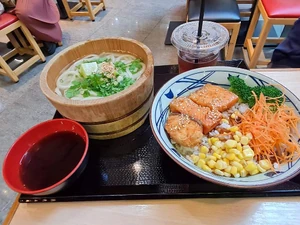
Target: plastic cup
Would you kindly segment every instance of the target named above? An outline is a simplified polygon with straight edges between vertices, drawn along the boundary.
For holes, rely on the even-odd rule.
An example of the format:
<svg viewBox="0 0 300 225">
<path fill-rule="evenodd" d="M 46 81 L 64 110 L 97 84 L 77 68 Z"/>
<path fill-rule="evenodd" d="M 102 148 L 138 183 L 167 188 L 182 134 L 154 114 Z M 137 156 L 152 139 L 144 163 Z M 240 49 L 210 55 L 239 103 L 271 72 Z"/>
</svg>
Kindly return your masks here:
<svg viewBox="0 0 300 225">
<path fill-rule="evenodd" d="M 171 37 L 171 41 L 173 45 L 177 48 L 178 57 L 179 73 L 181 73 L 193 69 L 203 67 L 216 65 L 220 50 L 226 45 L 229 39 L 229 33 L 227 29 L 223 26 L 217 23 L 205 21 L 203 21 L 202 30 L 202 36 L 197 40 L 198 26 L 198 21 L 183 24 L 176 28 L 173 32 Z"/>
</svg>

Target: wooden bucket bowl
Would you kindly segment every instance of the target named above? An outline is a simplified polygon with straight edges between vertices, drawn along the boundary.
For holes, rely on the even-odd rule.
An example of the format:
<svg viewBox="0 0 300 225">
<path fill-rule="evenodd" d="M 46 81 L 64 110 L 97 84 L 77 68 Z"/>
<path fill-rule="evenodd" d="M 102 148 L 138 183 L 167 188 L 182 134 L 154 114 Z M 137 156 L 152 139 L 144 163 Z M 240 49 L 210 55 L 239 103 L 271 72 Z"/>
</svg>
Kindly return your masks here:
<svg viewBox="0 0 300 225">
<path fill-rule="evenodd" d="M 152 53 L 148 47 L 137 41 L 125 38 L 101 38 L 103 39 L 90 40 L 85 42 L 81 42 L 69 47 L 58 54 L 46 65 L 41 74 L 40 81 L 40 87 L 43 93 L 63 117 L 77 121 L 83 125 L 91 138 L 98 139 L 110 139 L 123 136 L 133 131 L 143 124 L 147 116 L 153 100 L 153 93 L 154 65 Z M 129 53 L 137 57 L 142 59 L 146 66 L 145 72 L 141 76 L 135 83 L 126 89 L 116 94 L 106 97 L 94 100 L 87 100 L 83 101 L 77 100 L 71 100 L 61 96 L 57 95 L 54 91 L 56 87 L 56 81 L 62 72 L 70 66 L 74 62 L 90 54 L 99 54 L 103 52 L 112 52 Z"/>
</svg>

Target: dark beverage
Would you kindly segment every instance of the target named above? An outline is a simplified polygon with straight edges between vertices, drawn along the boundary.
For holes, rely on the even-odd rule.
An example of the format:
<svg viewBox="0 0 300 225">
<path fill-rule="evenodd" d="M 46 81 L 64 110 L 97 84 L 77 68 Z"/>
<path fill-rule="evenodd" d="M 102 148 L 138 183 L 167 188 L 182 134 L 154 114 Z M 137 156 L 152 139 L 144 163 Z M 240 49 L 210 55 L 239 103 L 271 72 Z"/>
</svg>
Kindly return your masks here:
<svg viewBox="0 0 300 225">
<path fill-rule="evenodd" d="M 213 54 L 213 53 L 203 58 L 199 58 L 195 59 L 195 58 L 179 50 L 178 57 L 179 73 L 182 73 L 192 69 L 210 66 L 215 66 L 217 62 L 218 56 L 218 54 Z"/>
<path fill-rule="evenodd" d="M 198 20 L 193 22 L 188 22 L 181 25 L 174 29 L 172 33 L 171 40 L 172 44 L 177 48 L 179 71 L 181 73 L 193 69 L 203 67 L 211 66 L 215 66 L 217 62 L 218 56 L 221 49 L 225 47 L 229 39 L 229 33 L 227 29 L 223 26 L 217 23 L 208 21 L 202 21 L 202 30 L 199 30 L 199 24 Z"/>
<path fill-rule="evenodd" d="M 85 142 L 80 136 L 68 131 L 64 131 L 49 135 L 33 145 L 24 155 L 20 163 L 20 178 L 26 188 L 30 190 L 39 190 L 50 186 L 58 182 L 68 175 L 75 167 L 79 162 L 85 150 Z"/>
</svg>

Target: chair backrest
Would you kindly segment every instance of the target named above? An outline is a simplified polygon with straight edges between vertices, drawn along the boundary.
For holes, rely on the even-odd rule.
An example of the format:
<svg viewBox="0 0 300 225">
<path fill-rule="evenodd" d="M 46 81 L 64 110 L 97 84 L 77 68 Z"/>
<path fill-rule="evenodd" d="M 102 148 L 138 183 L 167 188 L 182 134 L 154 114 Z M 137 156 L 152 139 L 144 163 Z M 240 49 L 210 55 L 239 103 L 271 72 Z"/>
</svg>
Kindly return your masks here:
<svg viewBox="0 0 300 225">
<path fill-rule="evenodd" d="M 235 0 L 210 0 L 205 2 L 204 16 L 204 20 L 206 20 L 216 22 L 236 22 L 236 23 L 241 21 L 238 5 Z M 187 6 L 187 15 L 188 21 L 198 21 L 200 12 L 199 10 L 200 8 L 201 1 L 197 0 L 188 0 Z"/>
</svg>

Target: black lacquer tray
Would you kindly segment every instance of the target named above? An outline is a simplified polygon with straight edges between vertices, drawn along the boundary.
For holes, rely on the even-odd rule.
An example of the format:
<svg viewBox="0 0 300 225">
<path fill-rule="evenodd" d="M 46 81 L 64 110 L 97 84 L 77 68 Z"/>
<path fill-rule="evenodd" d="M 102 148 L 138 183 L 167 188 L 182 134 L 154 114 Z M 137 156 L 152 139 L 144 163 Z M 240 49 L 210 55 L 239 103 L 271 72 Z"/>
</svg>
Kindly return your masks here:
<svg viewBox="0 0 300 225">
<path fill-rule="evenodd" d="M 268 188 L 257 190 L 237 189 L 214 184 L 201 179 L 189 173 L 179 166 L 168 157 L 161 148 L 153 136 L 148 119 L 139 129 L 132 133 L 123 137 L 111 140 L 100 141 L 98 140 L 90 140 L 89 155 L 88 165 L 82 175 L 68 188 L 58 193 L 48 196 L 39 196 L 21 195 L 19 199 L 20 203 L 29 202 L 58 202 L 73 201 L 108 200 L 145 199 L 160 199 L 183 198 L 210 197 L 249 197 L 272 196 L 293 196 L 300 195 L 300 176 L 282 184 Z M 174 76 L 178 74 L 178 66 L 157 66 L 155 69 L 155 92 L 167 81 Z M 242 60 L 236 60 L 234 61 L 220 61 L 218 65 L 232 66 L 234 67 L 247 68 Z M 57 112 L 55 118 L 61 117 Z"/>
</svg>

